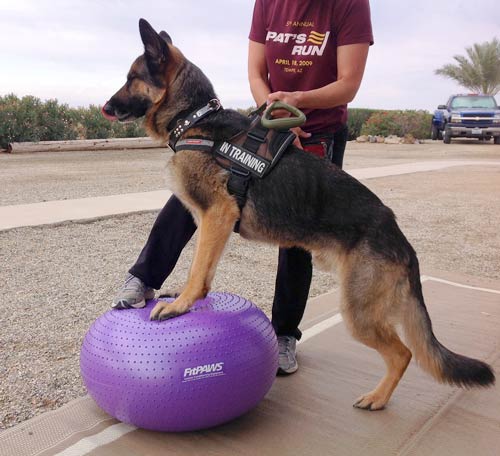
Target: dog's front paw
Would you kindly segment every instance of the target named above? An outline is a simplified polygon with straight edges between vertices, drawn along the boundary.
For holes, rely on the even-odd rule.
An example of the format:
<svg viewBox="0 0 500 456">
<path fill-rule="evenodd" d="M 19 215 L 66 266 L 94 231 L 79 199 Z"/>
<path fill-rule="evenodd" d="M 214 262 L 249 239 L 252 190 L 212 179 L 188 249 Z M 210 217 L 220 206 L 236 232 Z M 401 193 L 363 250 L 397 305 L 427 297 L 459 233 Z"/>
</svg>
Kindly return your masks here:
<svg viewBox="0 0 500 456">
<path fill-rule="evenodd" d="M 179 298 L 171 303 L 163 301 L 159 301 L 152 310 L 150 314 L 150 320 L 164 320 L 176 317 L 188 312 L 194 301 Z"/>
<path fill-rule="evenodd" d="M 373 391 L 362 396 L 357 399 L 353 406 L 353 407 L 357 408 L 371 411 L 375 411 L 384 409 L 387 402 L 388 398 L 382 396 L 375 391 Z"/>
<path fill-rule="evenodd" d="M 177 299 L 182 293 L 184 289 L 184 287 L 180 287 L 182 288 L 163 289 L 159 291 L 159 293 L 158 297 L 161 298 L 173 298 Z"/>
</svg>

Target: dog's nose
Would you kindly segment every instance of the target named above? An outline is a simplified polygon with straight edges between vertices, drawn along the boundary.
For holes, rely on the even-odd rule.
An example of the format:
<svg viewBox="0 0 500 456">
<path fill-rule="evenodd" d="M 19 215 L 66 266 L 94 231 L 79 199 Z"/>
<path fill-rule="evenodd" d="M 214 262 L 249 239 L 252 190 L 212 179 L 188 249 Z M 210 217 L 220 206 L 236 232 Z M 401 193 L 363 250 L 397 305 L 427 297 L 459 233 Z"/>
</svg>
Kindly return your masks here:
<svg viewBox="0 0 500 456">
<path fill-rule="evenodd" d="M 102 108 L 102 112 L 103 116 L 109 120 L 116 120 L 117 118 L 115 114 L 115 111 L 113 107 L 109 101 L 105 103 L 105 104 Z"/>
</svg>

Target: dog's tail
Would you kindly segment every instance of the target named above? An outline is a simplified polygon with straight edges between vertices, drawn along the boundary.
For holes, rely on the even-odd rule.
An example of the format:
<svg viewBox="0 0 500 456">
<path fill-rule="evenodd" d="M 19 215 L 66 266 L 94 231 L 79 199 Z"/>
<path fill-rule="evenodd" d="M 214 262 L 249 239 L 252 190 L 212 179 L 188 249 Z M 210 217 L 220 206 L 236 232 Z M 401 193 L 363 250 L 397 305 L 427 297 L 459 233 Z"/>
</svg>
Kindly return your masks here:
<svg viewBox="0 0 500 456">
<path fill-rule="evenodd" d="M 409 300 L 410 304 L 403 313 L 403 326 L 405 331 L 407 342 L 418 364 L 438 381 L 463 387 L 486 386 L 494 384 L 495 378 L 492 368 L 484 362 L 452 352 L 440 343 L 436 338 L 432 330 L 432 325 L 423 298 L 418 261 L 414 253 L 409 264 L 411 296 Z"/>
</svg>

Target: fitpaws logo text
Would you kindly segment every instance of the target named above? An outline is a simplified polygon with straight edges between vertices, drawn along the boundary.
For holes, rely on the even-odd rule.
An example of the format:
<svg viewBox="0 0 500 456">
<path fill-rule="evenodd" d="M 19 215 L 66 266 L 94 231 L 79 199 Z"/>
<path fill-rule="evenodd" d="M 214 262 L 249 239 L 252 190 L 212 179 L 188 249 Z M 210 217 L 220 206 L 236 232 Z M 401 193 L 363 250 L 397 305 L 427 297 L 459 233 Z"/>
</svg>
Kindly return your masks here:
<svg viewBox="0 0 500 456">
<path fill-rule="evenodd" d="M 302 56 L 315 55 L 322 56 L 330 35 L 330 31 L 323 33 L 312 31 L 307 34 L 305 33 L 296 34 L 292 33 L 280 33 L 271 31 L 267 31 L 266 41 L 271 41 L 277 43 L 294 43 L 292 50 L 292 55 Z"/>
<path fill-rule="evenodd" d="M 183 376 L 183 382 L 190 381 L 198 380 L 218 376 L 225 375 L 224 370 L 224 362 L 216 362 L 216 363 L 200 365 L 198 366 L 185 368 Z"/>
</svg>

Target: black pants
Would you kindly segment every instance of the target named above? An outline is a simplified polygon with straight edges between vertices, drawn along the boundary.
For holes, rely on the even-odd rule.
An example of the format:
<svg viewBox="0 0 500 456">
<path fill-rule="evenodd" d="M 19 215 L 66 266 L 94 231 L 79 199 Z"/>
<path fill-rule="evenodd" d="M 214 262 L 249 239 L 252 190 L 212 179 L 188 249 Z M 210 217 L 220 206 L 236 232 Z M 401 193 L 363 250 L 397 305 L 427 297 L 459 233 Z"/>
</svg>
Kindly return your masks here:
<svg viewBox="0 0 500 456">
<path fill-rule="evenodd" d="M 159 290 L 174 268 L 182 251 L 193 235 L 197 228 L 191 215 L 176 196 L 172 196 L 160 212 L 154 224 L 147 241 L 136 262 L 128 272 L 139 278 L 147 285 Z M 298 327 L 303 316 L 309 292 L 312 276 L 312 268 L 311 255 L 298 247 L 288 249 L 279 249 L 279 256 L 274 298 L 272 312 L 272 323 L 277 335 L 290 335 L 300 339 L 301 333 Z M 324 143 L 326 157 L 341 168 L 347 139 L 347 126 L 333 135 L 319 135 L 308 140 L 308 143 Z"/>
<path fill-rule="evenodd" d="M 278 267 L 272 311 L 272 323 L 277 335 L 290 335 L 300 340 L 302 334 L 298 327 L 303 316 L 308 298 L 312 275 L 312 259 L 310 253 L 300 248 L 280 249 L 279 252 Z M 342 169 L 344 155 L 348 134 L 347 126 L 332 135 L 319 135 L 306 140 L 303 145 L 306 149 L 308 144 L 315 144 L 319 142 L 324 145 L 325 157 Z"/>
</svg>

